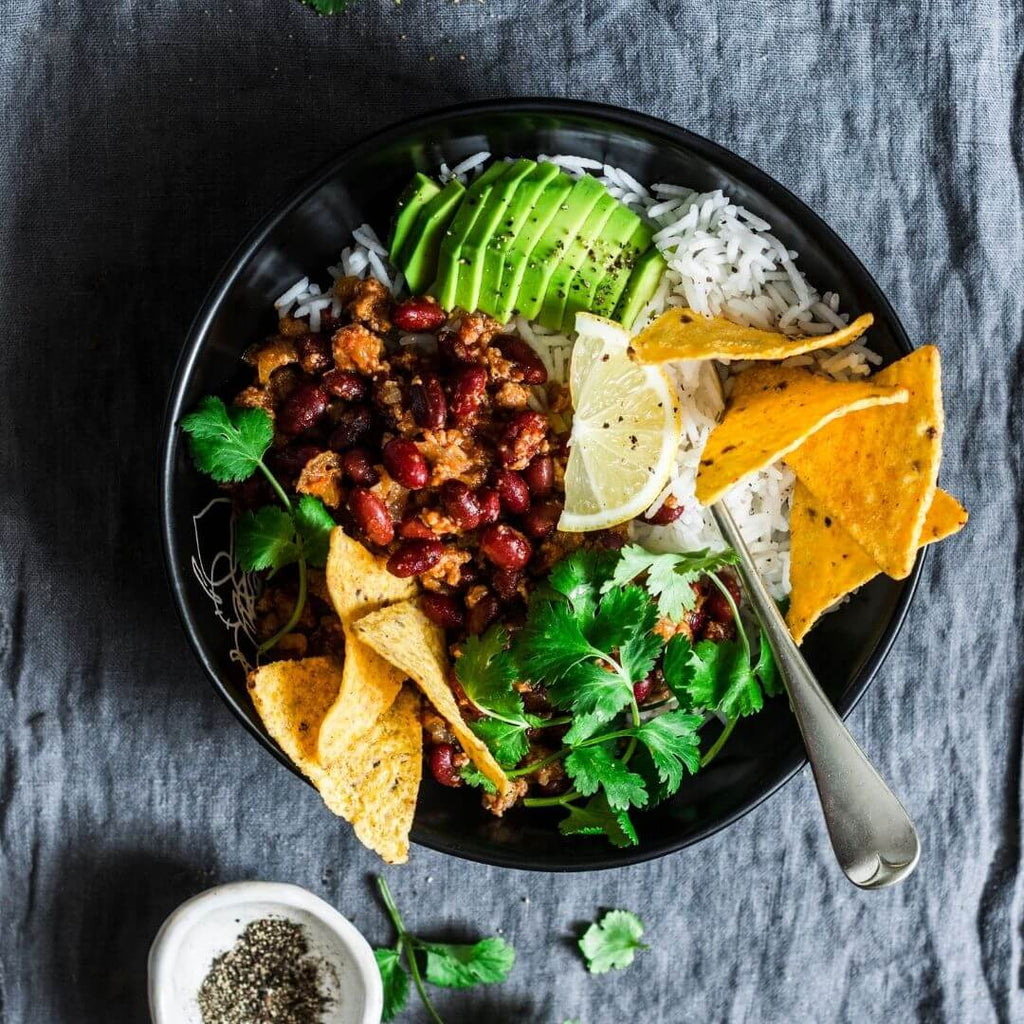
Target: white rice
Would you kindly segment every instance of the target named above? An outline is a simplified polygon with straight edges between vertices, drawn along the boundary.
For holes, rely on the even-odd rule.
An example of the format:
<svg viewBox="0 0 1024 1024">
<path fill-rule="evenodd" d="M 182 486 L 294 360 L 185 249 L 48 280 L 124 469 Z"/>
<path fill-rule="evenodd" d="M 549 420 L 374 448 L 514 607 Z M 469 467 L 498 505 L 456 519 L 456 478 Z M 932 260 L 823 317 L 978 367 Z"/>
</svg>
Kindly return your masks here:
<svg viewBox="0 0 1024 1024">
<path fill-rule="evenodd" d="M 796 267 L 797 254 L 771 233 L 770 223 L 732 202 L 720 189 L 702 194 L 681 185 L 658 183 L 647 188 L 625 171 L 589 158 L 570 155 L 540 156 L 575 178 L 592 172 L 615 197 L 646 218 L 654 230 L 654 239 L 668 266 L 656 292 L 631 326 L 634 333 L 672 306 L 685 305 L 706 315 L 720 315 L 739 323 L 782 332 L 792 337 L 828 333 L 848 324 L 836 292 L 819 293 Z M 682 439 L 671 478 L 651 510 L 656 510 L 671 494 L 685 511 L 668 527 L 633 524 L 634 538 L 655 550 L 721 549 L 723 542 L 709 512 L 695 500 L 695 481 L 700 455 L 731 388 L 731 376 L 750 364 L 713 364 L 680 361 L 667 366 L 679 393 L 682 416 Z M 772 594 L 780 599 L 789 593 L 789 511 L 795 478 L 780 462 L 733 488 L 725 498 Z M 401 273 L 388 262 L 387 251 L 370 225 L 361 225 L 330 271 L 331 277 L 373 275 L 397 296 L 405 284 Z M 842 381 L 866 376 L 882 358 L 867 348 L 863 337 L 852 345 L 789 358 L 783 365 L 807 367 Z M 573 338 L 517 317 L 511 325 L 538 353 L 553 380 L 567 380 Z M 308 317 L 311 331 L 318 330 L 323 309 L 338 313 L 338 300 L 304 277 L 274 301 L 279 316 Z M 465 183 L 481 171 L 491 154 L 484 150 L 438 172 L 442 184 L 455 178 Z M 401 344 L 437 345 L 432 336 L 406 335 Z M 530 405 L 543 410 L 545 400 L 542 389 L 535 389 Z"/>
</svg>

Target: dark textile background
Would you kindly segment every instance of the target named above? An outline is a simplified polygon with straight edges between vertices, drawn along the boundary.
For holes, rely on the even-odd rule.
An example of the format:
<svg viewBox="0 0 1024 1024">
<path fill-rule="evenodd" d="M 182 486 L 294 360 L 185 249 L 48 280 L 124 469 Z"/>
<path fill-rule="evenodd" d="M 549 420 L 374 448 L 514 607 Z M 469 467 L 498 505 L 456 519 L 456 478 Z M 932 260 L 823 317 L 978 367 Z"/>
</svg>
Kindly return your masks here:
<svg viewBox="0 0 1024 1024">
<path fill-rule="evenodd" d="M 1024 85 L 1021 8 L 1011 0 L 904 2 L 713 0 L 362 1 L 343 17 L 324 20 L 290 0 L 214 0 L 169 4 L 146 0 L 0 0 L 0 324 L 0 518 L 0 1019 L 14 1024 L 145 1020 L 145 953 L 159 922 L 180 900 L 216 882 L 257 877 L 299 882 L 334 902 L 377 942 L 387 933 L 366 881 L 377 865 L 309 790 L 255 746 L 215 695 L 191 657 L 167 595 L 157 535 L 154 470 L 164 393 L 185 331 L 215 271 L 254 221 L 311 169 L 369 131 L 419 111 L 469 98 L 539 94 L 612 101 L 676 121 L 754 160 L 822 213 L 874 272 L 915 340 L 942 346 L 948 425 L 942 480 L 973 512 L 969 530 L 936 551 L 893 654 L 850 722 L 921 826 L 925 855 L 917 876 L 895 891 L 864 895 L 850 888 L 833 865 L 807 771 L 766 805 L 699 848 L 632 870 L 575 877 L 527 875 L 451 861 L 420 849 L 391 882 L 413 928 L 471 935 L 502 929 L 519 951 L 519 966 L 504 987 L 439 999 L 449 1022 L 516 1021 L 940 1022 L 1021 1021 L 1021 973 L 1022 543 L 1022 148 Z M 581 922 L 614 905 L 640 912 L 652 947 L 630 971 L 588 978 L 570 944 Z"/>
</svg>

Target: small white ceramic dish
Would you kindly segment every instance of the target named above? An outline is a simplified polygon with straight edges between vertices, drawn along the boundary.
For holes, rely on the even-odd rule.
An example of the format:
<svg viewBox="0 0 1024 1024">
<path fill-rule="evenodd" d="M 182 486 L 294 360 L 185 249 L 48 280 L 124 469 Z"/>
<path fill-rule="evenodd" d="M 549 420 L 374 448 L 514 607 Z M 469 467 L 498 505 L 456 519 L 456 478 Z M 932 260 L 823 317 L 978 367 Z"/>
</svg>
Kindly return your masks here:
<svg viewBox="0 0 1024 1024">
<path fill-rule="evenodd" d="M 202 1024 L 196 994 L 215 957 L 231 948 L 249 922 L 270 916 L 283 917 L 305 926 L 311 954 L 327 963 L 323 989 L 332 1001 L 323 1014 L 323 1024 L 379 1024 L 382 1011 L 382 984 L 370 946 L 352 924 L 329 904 L 301 887 L 284 883 L 243 882 L 217 886 L 186 901 L 167 918 L 153 941 L 149 956 L 149 1002 L 153 1024 Z"/>
</svg>

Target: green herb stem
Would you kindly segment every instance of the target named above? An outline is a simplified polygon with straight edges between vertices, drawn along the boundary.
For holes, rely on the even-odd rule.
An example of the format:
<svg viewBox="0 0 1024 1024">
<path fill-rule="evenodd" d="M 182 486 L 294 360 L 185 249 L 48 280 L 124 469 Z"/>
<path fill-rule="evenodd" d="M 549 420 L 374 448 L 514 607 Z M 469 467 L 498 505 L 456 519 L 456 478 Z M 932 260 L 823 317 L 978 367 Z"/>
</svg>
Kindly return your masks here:
<svg viewBox="0 0 1024 1024">
<path fill-rule="evenodd" d="M 293 630 L 301 617 L 306 602 L 308 582 L 307 577 L 307 568 L 304 556 L 300 554 L 297 562 L 299 575 L 299 589 L 295 605 L 289 618 L 285 625 L 269 639 L 258 647 L 257 654 L 262 655 L 271 649 L 286 635 Z"/>
<path fill-rule="evenodd" d="M 566 756 L 570 753 L 572 748 L 568 747 L 563 747 L 562 749 L 542 759 L 512 770 L 506 772 L 507 777 L 511 778 L 531 774 L 543 767 Z"/>
<path fill-rule="evenodd" d="M 733 616 L 741 642 L 745 652 L 748 663 L 751 655 L 750 643 L 740 617 L 739 611 L 730 591 L 716 574 L 712 573 L 707 576 L 719 590 L 726 600 Z"/>
<path fill-rule="evenodd" d="M 261 459 L 257 464 L 286 509 L 290 514 L 293 510 L 290 499 L 273 474 Z"/>
<path fill-rule="evenodd" d="M 415 939 L 407 932 L 384 876 L 378 876 L 377 885 L 381 898 L 398 934 L 398 942 L 404 951 L 415 986 L 428 1013 L 434 1024 L 444 1024 L 427 995 L 415 953 Z"/>
<path fill-rule="evenodd" d="M 533 808 L 558 806 L 567 804 L 574 800 L 580 798 L 581 794 L 577 790 L 572 790 L 560 796 L 531 798 L 525 798 L 522 805 Z"/>
<path fill-rule="evenodd" d="M 702 768 L 706 767 L 716 756 L 720 751 L 730 736 L 738 721 L 738 718 L 729 718 L 718 738 L 706 754 L 701 757 L 700 766 Z"/>
</svg>

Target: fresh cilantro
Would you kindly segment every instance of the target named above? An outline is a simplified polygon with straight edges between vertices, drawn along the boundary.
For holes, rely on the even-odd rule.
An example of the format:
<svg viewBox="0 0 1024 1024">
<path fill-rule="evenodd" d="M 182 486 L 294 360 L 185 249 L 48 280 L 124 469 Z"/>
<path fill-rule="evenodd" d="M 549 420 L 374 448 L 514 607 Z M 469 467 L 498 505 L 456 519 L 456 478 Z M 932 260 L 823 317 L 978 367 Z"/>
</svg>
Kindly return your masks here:
<svg viewBox="0 0 1024 1024">
<path fill-rule="evenodd" d="M 639 635 L 648 634 L 657 622 L 657 613 L 642 588 L 632 585 L 612 590 L 603 597 L 592 622 L 586 630 L 586 637 L 593 646 L 604 652 L 609 652 L 622 647 Z"/>
<path fill-rule="evenodd" d="M 300 497 L 295 510 L 296 527 L 302 543 L 302 550 L 308 564 L 321 568 L 326 565 L 329 548 L 331 532 L 337 524 L 320 499 L 311 495 L 305 494 Z"/>
<path fill-rule="evenodd" d="M 515 950 L 499 937 L 490 937 L 473 944 L 447 944 L 425 943 L 420 946 L 426 953 L 426 978 L 431 984 L 448 988 L 467 988 L 479 984 L 490 984 L 503 981 L 511 970 L 515 960 Z"/>
<path fill-rule="evenodd" d="M 567 805 L 568 816 L 559 823 L 559 830 L 564 835 L 605 835 L 613 845 L 622 848 L 638 845 L 638 837 L 627 811 L 614 811 L 603 794 L 599 794 L 583 806 Z"/>
<path fill-rule="evenodd" d="M 547 581 L 549 588 L 567 598 L 575 614 L 583 623 L 587 623 L 593 618 L 600 598 L 601 588 L 611 575 L 617 558 L 616 552 L 587 550 L 581 548 L 573 552 L 553 567 Z"/>
<path fill-rule="evenodd" d="M 754 668 L 754 672 L 761 685 L 765 695 L 771 697 L 782 694 L 783 688 L 772 650 L 763 632 L 760 638 L 760 645 L 759 656 Z"/>
<path fill-rule="evenodd" d="M 385 879 L 378 876 L 377 885 L 382 901 L 398 935 L 394 946 L 373 950 L 384 988 L 384 1009 L 382 1019 L 389 1022 L 404 1006 L 408 996 L 410 975 L 430 1019 L 435 1024 L 443 1024 L 426 991 L 426 983 L 447 988 L 464 988 L 503 981 L 512 969 L 515 959 L 514 949 L 499 937 L 486 938 L 472 944 L 431 943 L 418 938 L 407 931 Z"/>
<path fill-rule="evenodd" d="M 466 784 L 472 787 L 482 789 L 489 794 L 495 794 L 497 790 L 493 782 L 480 772 L 472 763 L 468 763 L 460 769 L 460 776 Z"/>
<path fill-rule="evenodd" d="M 694 646 L 681 633 L 670 641 L 663 664 L 663 673 L 670 688 L 685 707 L 718 712 L 730 718 L 750 715 L 763 708 L 763 695 L 745 646 L 737 641 L 714 642 L 704 639 Z"/>
<path fill-rule="evenodd" d="M 739 557 L 731 550 L 713 553 L 706 550 L 688 553 L 656 553 L 648 551 L 638 545 L 630 545 L 622 549 L 613 576 L 603 584 L 602 592 L 608 592 L 629 583 L 646 572 L 645 588 L 657 601 L 659 613 L 675 622 L 680 620 L 684 611 L 692 610 L 696 601 L 696 595 L 692 585 L 705 575 L 737 562 Z"/>
<path fill-rule="evenodd" d="M 513 658 L 505 649 L 508 642 L 508 633 L 502 628 L 494 626 L 481 636 L 471 636 L 465 643 L 462 654 L 455 664 L 455 674 L 467 697 L 480 711 L 499 720 L 523 726 L 527 724 L 525 719 L 522 698 L 513 686 L 519 675 Z"/>
<path fill-rule="evenodd" d="M 311 7 L 320 15 L 333 15 L 343 13 L 348 9 L 350 0 L 301 0 L 305 5 Z"/>
<path fill-rule="evenodd" d="M 528 679 L 544 680 L 550 684 L 559 680 L 571 670 L 587 660 L 602 657 L 602 652 L 592 646 L 583 634 L 580 620 L 570 605 L 563 603 L 540 602 L 533 605 L 526 625 L 518 640 L 516 652 L 518 662 Z"/>
<path fill-rule="evenodd" d="M 260 464 L 273 439 L 273 422 L 266 411 L 258 408 L 245 409 L 233 407 L 229 410 L 220 398 L 208 396 L 201 401 L 197 410 L 182 419 L 181 427 L 190 437 L 191 454 L 198 469 L 221 483 L 240 482 L 249 478 Z"/>
<path fill-rule="evenodd" d="M 529 750 L 529 742 L 526 732 L 526 725 L 513 724 L 493 718 L 484 718 L 470 723 L 470 727 L 477 736 L 484 741 L 497 761 L 504 767 L 514 767 L 525 757 Z"/>
<path fill-rule="evenodd" d="M 241 567 L 247 571 L 277 570 L 298 560 L 300 550 L 295 533 L 295 526 L 292 516 L 278 506 L 266 505 L 254 512 L 246 512 L 238 519 L 235 529 L 235 556 Z"/>
<path fill-rule="evenodd" d="M 634 913 L 621 910 L 613 910 L 606 913 L 600 921 L 590 925 L 578 943 L 579 947 L 585 958 L 588 969 L 592 974 L 601 974 L 613 969 L 623 969 L 633 962 L 636 951 L 649 948 L 640 942 L 644 929 L 642 922 Z"/>
<path fill-rule="evenodd" d="M 389 1023 L 404 1008 L 408 998 L 409 986 L 409 977 L 401 965 L 401 953 L 399 949 L 382 948 L 374 950 L 374 955 L 381 978 L 383 989 L 383 1003 L 382 1020 Z"/>
<path fill-rule="evenodd" d="M 671 711 L 652 719 L 636 730 L 635 735 L 646 748 L 658 773 L 659 779 L 671 793 L 678 789 L 682 781 L 684 767 L 691 775 L 696 773 L 700 766 L 699 739 L 698 730 L 702 722 L 702 717 L 678 711 Z"/>
<path fill-rule="evenodd" d="M 647 794 L 642 777 L 628 769 L 623 761 L 615 758 L 605 745 L 596 745 L 577 747 L 565 760 L 565 769 L 574 782 L 577 791 L 584 796 L 592 796 L 602 787 L 611 810 L 620 811 L 627 810 L 630 806 L 643 807 L 647 802 Z"/>
<path fill-rule="evenodd" d="M 633 697 L 632 685 L 605 664 L 590 661 L 579 664 L 556 681 L 548 685 L 548 697 L 559 707 L 569 711 L 575 716 L 584 716 L 592 722 L 603 723 L 608 721 L 629 705 Z"/>
</svg>

